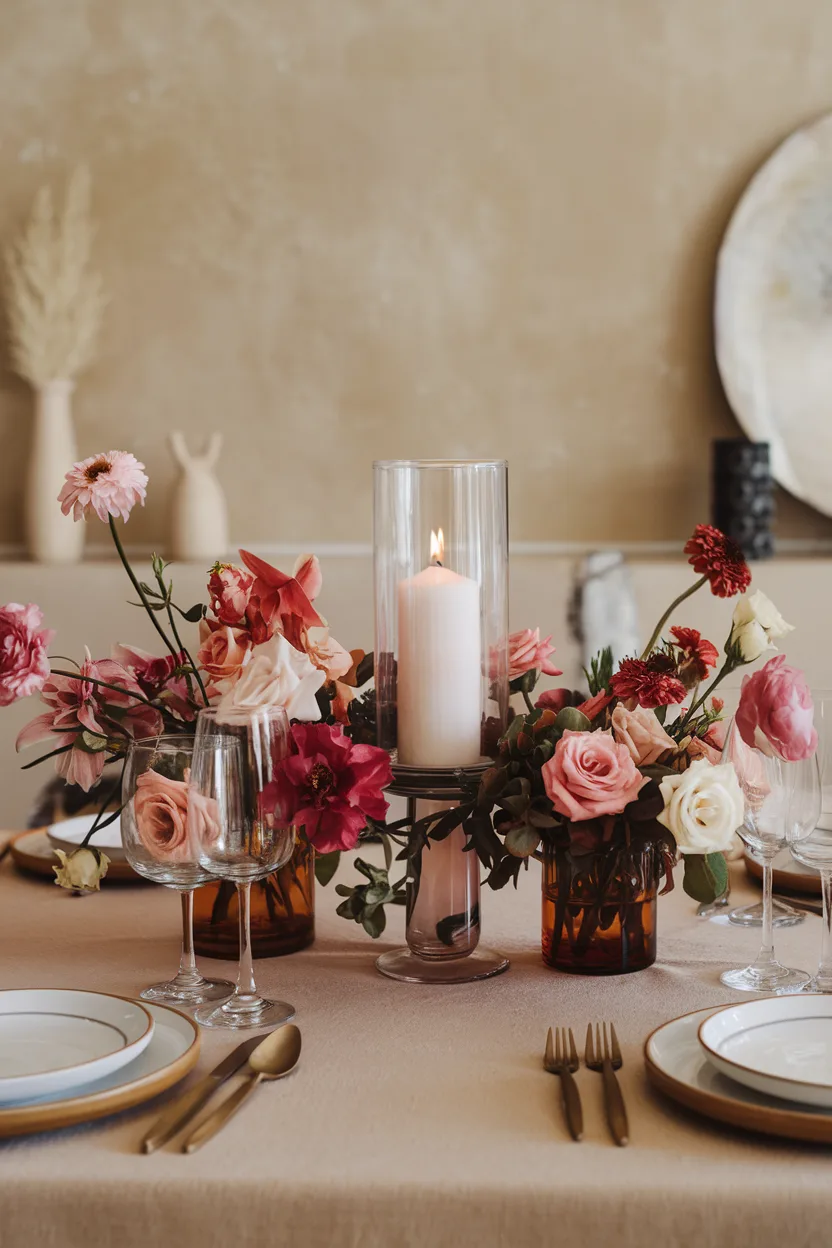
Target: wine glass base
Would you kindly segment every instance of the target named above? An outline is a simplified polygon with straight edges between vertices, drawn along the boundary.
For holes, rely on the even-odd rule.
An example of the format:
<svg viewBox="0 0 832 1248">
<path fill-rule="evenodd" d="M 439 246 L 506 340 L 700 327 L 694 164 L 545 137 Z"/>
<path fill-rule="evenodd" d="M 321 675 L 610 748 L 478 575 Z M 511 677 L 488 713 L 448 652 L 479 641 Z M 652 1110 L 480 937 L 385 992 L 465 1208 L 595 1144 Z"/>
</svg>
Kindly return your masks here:
<svg viewBox="0 0 832 1248">
<path fill-rule="evenodd" d="M 776 963 L 771 968 L 761 970 L 753 966 L 724 972 L 720 977 L 720 982 L 727 987 L 741 991 L 767 993 L 774 993 L 799 991 L 811 980 L 809 974 L 801 970 L 789 968 Z"/>
<path fill-rule="evenodd" d="M 725 896 L 708 903 L 701 903 L 696 912 L 696 916 L 700 918 L 710 918 L 724 913 L 730 905 L 730 899 Z"/>
<path fill-rule="evenodd" d="M 140 993 L 140 998 L 147 1001 L 191 1007 L 205 1003 L 225 1000 L 234 993 L 234 985 L 231 981 L 203 979 L 202 982 L 192 987 L 181 986 L 172 981 L 151 985 Z"/>
<path fill-rule="evenodd" d="M 772 926 L 781 928 L 795 926 L 805 921 L 805 914 L 783 903 L 774 900 L 772 904 Z M 728 916 L 729 922 L 739 927 L 762 927 L 762 903 L 757 903 L 753 905 L 733 909 Z"/>
<path fill-rule="evenodd" d="M 259 1028 L 274 1029 L 292 1020 L 295 1016 L 295 1007 L 285 1002 L 261 999 L 257 1006 L 250 1009 L 229 1009 L 224 1006 L 204 1006 L 196 1011 L 194 1017 L 199 1024 L 207 1028 L 239 1030 Z"/>
<path fill-rule="evenodd" d="M 472 982 L 492 977 L 506 971 L 510 964 L 509 959 L 500 954 L 478 946 L 472 953 L 458 958 L 442 959 L 430 959 L 421 957 L 406 948 L 387 951 L 376 960 L 376 966 L 380 973 L 391 979 L 409 983 L 450 984 Z"/>
</svg>

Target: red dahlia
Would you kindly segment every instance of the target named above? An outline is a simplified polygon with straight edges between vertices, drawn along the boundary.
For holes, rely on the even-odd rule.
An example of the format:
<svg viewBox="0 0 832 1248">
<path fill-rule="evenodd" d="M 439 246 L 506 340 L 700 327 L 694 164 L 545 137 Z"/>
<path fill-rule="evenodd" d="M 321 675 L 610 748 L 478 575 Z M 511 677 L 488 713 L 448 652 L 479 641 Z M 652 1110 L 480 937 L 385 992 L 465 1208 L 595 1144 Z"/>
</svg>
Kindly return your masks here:
<svg viewBox="0 0 832 1248">
<path fill-rule="evenodd" d="M 713 643 L 703 638 L 698 630 L 675 626 L 669 629 L 674 639 L 674 645 L 681 651 L 678 670 L 680 678 L 688 688 L 705 679 L 718 662 L 718 652 Z"/>
<path fill-rule="evenodd" d="M 659 706 L 680 703 L 685 697 L 685 686 L 674 671 L 667 669 L 673 665 L 661 654 L 648 661 L 637 659 L 624 659 L 617 673 L 613 675 L 610 686 L 614 695 L 623 699 L 634 699 L 644 708 L 653 709 Z M 656 660 L 666 660 L 660 663 Z"/>
<path fill-rule="evenodd" d="M 740 547 L 718 529 L 709 525 L 697 525 L 692 536 L 683 548 L 694 570 L 708 578 L 713 594 L 719 597 L 728 598 L 744 592 L 751 583 L 751 574 Z"/>
</svg>

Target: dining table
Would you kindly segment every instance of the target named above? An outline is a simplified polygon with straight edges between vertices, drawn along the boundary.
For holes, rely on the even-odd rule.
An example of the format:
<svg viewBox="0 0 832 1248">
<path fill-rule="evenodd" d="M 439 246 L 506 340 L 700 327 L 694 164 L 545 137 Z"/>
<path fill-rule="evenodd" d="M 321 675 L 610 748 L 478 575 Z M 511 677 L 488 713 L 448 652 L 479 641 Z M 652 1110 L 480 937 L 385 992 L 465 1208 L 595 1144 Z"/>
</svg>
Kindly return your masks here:
<svg viewBox="0 0 832 1248">
<path fill-rule="evenodd" d="M 511 969 L 493 979 L 454 986 L 407 985 L 382 977 L 374 967 L 378 953 L 402 943 L 403 911 L 395 910 L 381 939 L 371 940 L 360 927 L 337 916 L 334 885 L 317 888 L 316 940 L 304 952 L 255 962 L 259 989 L 294 1003 L 303 1039 L 301 1062 L 291 1077 L 261 1086 L 217 1137 L 191 1156 L 178 1151 L 177 1140 L 149 1156 L 139 1154 L 140 1140 L 176 1090 L 117 1116 L 58 1131 L 0 1140 L 0 1245 L 4 1248 L 149 1248 L 170 1243 L 185 1248 L 291 1245 L 301 1248 L 480 1248 L 550 1244 L 558 1248 L 717 1248 L 820 1248 L 832 1235 L 831 1146 L 797 1143 L 734 1129 L 688 1111 L 653 1088 L 645 1075 L 644 1043 L 654 1028 L 681 1014 L 742 999 L 719 984 L 720 971 L 752 959 L 761 931 L 697 917 L 695 902 L 678 886 L 658 903 L 658 958 L 651 968 L 630 975 L 587 977 L 555 972 L 540 961 L 540 869 L 533 862 L 516 888 L 482 892 L 483 941 L 509 955 Z M 171 890 L 144 883 L 104 883 L 100 893 L 77 896 L 19 871 L 7 855 L 0 864 L 0 984 L 2 988 L 71 987 L 131 996 L 170 973 L 178 957 L 179 905 Z M 576 1075 L 584 1107 L 584 1139 L 574 1143 L 564 1125 L 558 1081 L 542 1068 L 547 1027 L 572 1026 L 581 1049 L 588 1022 L 613 1022 L 624 1054 L 619 1077 L 629 1114 L 630 1145 L 615 1147 L 605 1119 L 602 1078 L 582 1065 Z M 810 913 L 801 925 L 776 931 L 778 951 L 787 963 L 813 969 L 820 945 L 821 919 Z M 242 1036 L 204 1029 L 195 1080 L 238 1044 Z M 738 905 L 760 897 L 740 864 L 732 866 L 733 899 Z M 345 854 L 336 881 L 353 882 L 354 868 Z M 233 978 L 234 964 L 210 961 L 211 970 Z"/>
</svg>

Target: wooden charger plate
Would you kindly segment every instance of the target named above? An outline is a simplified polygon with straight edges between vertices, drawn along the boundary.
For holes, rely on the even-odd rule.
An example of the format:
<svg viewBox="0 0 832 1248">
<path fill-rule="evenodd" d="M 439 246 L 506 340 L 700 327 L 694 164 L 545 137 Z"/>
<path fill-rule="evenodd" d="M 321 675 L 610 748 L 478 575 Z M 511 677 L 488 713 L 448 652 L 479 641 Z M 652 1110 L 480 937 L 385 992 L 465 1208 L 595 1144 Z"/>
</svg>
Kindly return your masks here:
<svg viewBox="0 0 832 1248">
<path fill-rule="evenodd" d="M 822 896 L 822 887 L 819 873 L 812 871 L 796 861 L 786 849 L 776 856 L 773 871 L 773 889 L 804 893 Z M 761 882 L 763 874 L 763 865 L 746 852 L 744 859 L 746 871 L 754 879 Z"/>
<path fill-rule="evenodd" d="M 26 872 L 46 877 L 54 881 L 55 877 L 54 867 L 60 865 L 44 828 L 13 834 L 10 841 L 10 855 L 17 867 Z M 105 884 L 112 881 L 135 882 L 144 879 L 126 862 L 111 861 L 105 879 Z"/>
<path fill-rule="evenodd" d="M 144 1103 L 183 1079 L 197 1063 L 200 1049 L 200 1038 L 198 1025 L 181 1011 L 156 1003 L 143 1003 L 157 1025 L 153 1037 L 146 1051 L 118 1073 L 119 1083 L 61 1099 L 33 1101 L 22 1105 L 0 1106 L 0 1138 L 25 1135 L 67 1127 L 109 1116 Z M 158 1034 L 166 1027 L 175 1029 L 180 1039 L 171 1042 L 176 1055 L 161 1064 L 153 1059 L 153 1045 L 165 1042 Z"/>
</svg>

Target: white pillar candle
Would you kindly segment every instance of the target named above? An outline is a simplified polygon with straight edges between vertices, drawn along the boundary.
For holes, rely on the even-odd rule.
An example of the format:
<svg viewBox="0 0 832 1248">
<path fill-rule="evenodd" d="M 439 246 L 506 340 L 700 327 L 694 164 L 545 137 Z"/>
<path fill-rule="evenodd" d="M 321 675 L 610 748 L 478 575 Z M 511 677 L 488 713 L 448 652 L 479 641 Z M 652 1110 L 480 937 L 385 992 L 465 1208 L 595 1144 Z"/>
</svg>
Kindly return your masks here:
<svg viewBox="0 0 832 1248">
<path fill-rule="evenodd" d="M 482 672 L 481 665 L 480 590 L 478 583 L 436 563 L 398 585 L 397 737 L 399 763 L 427 767 L 449 767 L 469 765 L 481 761 Z"/>
</svg>

